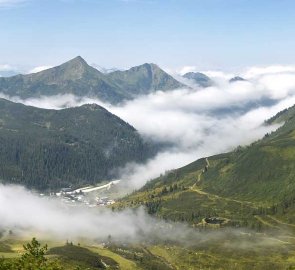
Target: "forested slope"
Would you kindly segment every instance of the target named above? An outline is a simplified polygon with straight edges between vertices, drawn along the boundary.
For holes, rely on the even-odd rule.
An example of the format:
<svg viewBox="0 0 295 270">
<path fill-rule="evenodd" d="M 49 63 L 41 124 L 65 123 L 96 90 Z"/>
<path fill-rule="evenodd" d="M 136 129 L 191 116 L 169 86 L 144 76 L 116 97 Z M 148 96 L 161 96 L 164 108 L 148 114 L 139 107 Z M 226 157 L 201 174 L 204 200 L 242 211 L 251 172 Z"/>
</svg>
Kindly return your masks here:
<svg viewBox="0 0 295 270">
<path fill-rule="evenodd" d="M 39 189 L 63 187 L 73 184 L 77 185 L 96 182 L 116 176 L 116 169 L 124 165 L 128 162 L 142 162 L 153 155 L 156 151 L 155 147 L 144 141 L 134 128 L 119 118 L 98 105 L 86 105 L 79 107 L 60 110 L 47 110 L 27 106 L 0 99 L 0 178 L 5 182 L 21 184 Z"/>
</svg>

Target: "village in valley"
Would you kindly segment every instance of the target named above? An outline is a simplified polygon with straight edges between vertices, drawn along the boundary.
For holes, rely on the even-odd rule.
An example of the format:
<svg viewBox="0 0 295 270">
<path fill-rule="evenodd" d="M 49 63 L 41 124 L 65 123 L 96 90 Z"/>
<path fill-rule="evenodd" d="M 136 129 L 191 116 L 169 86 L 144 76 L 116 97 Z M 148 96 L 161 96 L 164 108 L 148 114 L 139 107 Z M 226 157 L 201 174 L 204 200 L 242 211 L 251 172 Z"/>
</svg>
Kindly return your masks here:
<svg viewBox="0 0 295 270">
<path fill-rule="evenodd" d="M 114 204 L 115 200 L 113 195 L 113 191 L 115 190 L 117 185 L 119 184 L 120 180 L 115 180 L 106 184 L 95 186 L 89 186 L 81 188 L 76 189 L 70 188 L 72 187 L 62 188 L 59 192 L 53 193 L 49 193 L 50 197 L 55 197 L 60 199 L 65 204 L 74 206 L 79 205 L 85 205 L 91 208 L 96 207 L 108 206 Z M 45 196 L 45 194 L 40 194 L 41 197 Z"/>
</svg>

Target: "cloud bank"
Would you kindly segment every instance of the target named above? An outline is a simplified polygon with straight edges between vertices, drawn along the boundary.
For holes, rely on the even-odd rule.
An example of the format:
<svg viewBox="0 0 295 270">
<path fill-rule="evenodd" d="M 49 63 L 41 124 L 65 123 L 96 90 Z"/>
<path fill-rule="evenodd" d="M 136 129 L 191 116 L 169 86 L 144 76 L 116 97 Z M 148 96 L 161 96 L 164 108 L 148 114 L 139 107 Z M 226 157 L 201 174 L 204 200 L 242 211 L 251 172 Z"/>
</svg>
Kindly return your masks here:
<svg viewBox="0 0 295 270">
<path fill-rule="evenodd" d="M 158 91 L 147 96 L 137 98 L 117 106 L 113 106 L 92 98 L 69 95 L 35 98 L 23 100 L 17 97 L 0 96 L 18 102 L 42 108 L 55 109 L 77 106 L 88 103 L 97 103 L 131 124 L 144 136 L 157 142 L 169 142 L 171 147 L 160 153 L 145 164 L 129 164 L 125 167 L 120 169 L 122 181 L 131 190 L 139 188 L 149 180 L 158 176 L 168 170 L 174 169 L 187 164 L 199 158 L 231 150 L 238 145 L 248 144 L 261 137 L 266 133 L 277 128 L 263 125 L 264 121 L 282 110 L 295 104 L 295 68 L 289 67 L 274 67 L 258 68 L 248 69 L 242 76 L 248 80 L 229 84 L 228 79 L 232 74 L 210 72 L 215 75 L 216 86 L 203 89 L 182 89 L 165 92 Z M 172 224 L 157 220 L 145 214 L 142 208 L 136 211 L 127 210 L 122 212 L 113 212 L 106 209 L 70 208 L 57 201 L 39 197 L 21 187 L 0 185 L 0 205 L 6 205 L 0 208 L 0 227 L 24 234 L 32 232 L 55 237 L 71 239 L 78 237 L 105 240 L 109 234 L 118 241 L 132 242 L 155 239 L 177 241 L 184 243 L 199 243 L 210 240 L 223 239 L 226 235 L 224 231 L 213 233 L 198 233 L 182 224 Z M 241 233 L 238 231 L 230 231 L 231 235 Z M 260 238 L 257 244 L 266 245 Z M 253 247 L 251 240 L 249 246 Z M 239 241 L 236 246 L 241 246 Z"/>
<path fill-rule="evenodd" d="M 0 77 L 6 77 L 15 75 L 19 73 L 19 70 L 17 68 L 7 64 L 1 64 L 0 67 Z"/>
<path fill-rule="evenodd" d="M 145 213 L 143 209 L 139 209 L 134 211 L 128 210 L 117 212 L 113 212 L 109 209 L 103 209 L 79 207 L 67 207 L 57 200 L 39 196 L 18 186 L 5 186 L 0 184 L 0 204 L 6 207 L 0 207 L 0 232 L 5 232 L 12 231 L 14 236 L 31 238 L 34 235 L 43 240 L 58 240 L 63 241 L 67 240 L 74 241 L 87 240 L 87 243 L 97 243 L 106 242 L 110 234 L 112 242 L 135 243 L 158 243 L 159 241 L 172 242 L 178 244 L 189 246 L 205 245 L 213 241 L 219 241 L 227 247 L 249 249 L 259 246 L 263 247 L 276 245 L 281 244 L 279 239 L 271 238 L 262 236 L 249 231 L 248 232 L 234 229 L 226 229 L 215 231 L 204 231 L 200 232 L 184 224 L 166 222 L 162 220 L 154 218 Z M 280 237 L 277 232 L 275 237 Z"/>
<path fill-rule="evenodd" d="M 43 71 L 47 69 L 52 68 L 52 66 L 39 66 L 37 67 L 36 67 L 32 69 L 28 72 L 29 74 L 33 73 L 37 73 Z"/>
<path fill-rule="evenodd" d="M 8 207 L 0 207 L 0 229 L 5 230 L 12 230 L 14 234 L 24 236 L 38 235 L 43 238 L 47 237 L 57 239 L 75 239 L 83 238 L 89 240 L 106 241 L 110 234 L 113 241 L 123 241 L 124 243 L 160 240 L 169 240 L 184 243 L 193 237 L 200 239 L 203 237 L 187 226 L 183 224 L 165 222 L 147 215 L 143 209 L 131 210 L 126 210 L 118 212 L 114 212 L 109 209 L 66 206 L 57 200 L 39 196 L 19 186 L 8 186 L 0 185 L 0 204 Z"/>
<path fill-rule="evenodd" d="M 142 96 L 117 106 L 103 103 L 99 100 L 86 97 L 76 97 L 72 95 L 63 95 L 22 100 L 16 97 L 10 99 L 14 101 L 38 107 L 52 109 L 59 109 L 67 107 L 79 106 L 86 103 L 97 103 L 123 119 L 135 127 L 143 136 L 158 142 L 170 143 L 171 147 L 160 153 L 154 158 L 143 165 L 133 164 L 128 164 L 125 168 L 121 168 L 122 179 L 130 183 L 132 189 L 139 188 L 148 180 L 154 178 L 168 170 L 174 169 L 185 165 L 199 158 L 232 150 L 239 145 L 248 144 L 262 137 L 267 133 L 277 128 L 277 126 L 263 126 L 264 121 L 282 110 L 295 104 L 295 67 L 289 66 L 273 66 L 264 68 L 252 67 L 240 74 L 248 80 L 231 83 L 227 80 L 234 74 L 221 72 L 207 72 L 215 81 L 215 85 L 204 89 L 200 88 L 184 89 L 163 92 L 159 91 L 146 96 Z"/>
</svg>

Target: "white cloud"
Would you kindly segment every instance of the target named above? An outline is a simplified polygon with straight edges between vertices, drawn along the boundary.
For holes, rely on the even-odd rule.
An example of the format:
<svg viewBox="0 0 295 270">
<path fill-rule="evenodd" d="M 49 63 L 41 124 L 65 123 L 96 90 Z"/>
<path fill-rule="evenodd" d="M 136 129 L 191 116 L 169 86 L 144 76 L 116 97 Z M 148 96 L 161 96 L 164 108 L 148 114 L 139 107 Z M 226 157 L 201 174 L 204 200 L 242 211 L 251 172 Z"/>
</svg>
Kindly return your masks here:
<svg viewBox="0 0 295 270">
<path fill-rule="evenodd" d="M 26 2 L 28 2 L 28 0 L 0 0 L 0 8 L 2 7 L 6 8 L 7 7 L 12 7 L 17 5 L 22 4 Z"/>
<path fill-rule="evenodd" d="M 249 68 L 244 72 L 242 76 L 246 78 L 255 78 L 264 75 L 269 75 L 283 73 L 294 73 L 295 71 L 295 66 L 289 66 L 273 65 L 275 66 L 257 67 L 251 67 Z"/>
<path fill-rule="evenodd" d="M 185 66 L 183 67 L 177 72 L 181 75 L 183 75 L 190 72 L 198 72 L 197 67 L 193 66 Z"/>
<path fill-rule="evenodd" d="M 19 186 L 5 186 L 0 184 L 0 205 L 6 207 L 0 207 L 0 218 L 1 216 L 0 229 L 2 234 L 9 231 L 13 232 L 14 237 L 25 238 L 33 236 L 45 241 L 59 240 L 60 241 L 87 241 L 88 245 L 97 244 L 108 241 L 108 236 L 111 236 L 112 242 L 129 243 L 152 243 L 156 241 L 167 241 L 181 244 L 187 246 L 193 245 L 194 246 L 207 244 L 218 241 L 223 242 L 227 240 L 227 248 L 231 247 L 235 249 L 239 248 L 244 249 L 252 249 L 256 246 L 272 247 L 278 242 L 277 238 L 273 240 L 268 237 L 260 235 L 257 241 L 258 235 L 235 229 L 199 231 L 190 227 L 186 224 L 167 222 L 161 219 L 154 218 L 144 212 L 142 208 L 135 210 L 112 211 L 107 208 L 90 208 L 79 206 L 74 207 L 63 204 L 59 201 L 51 198 L 41 197 Z M 244 235 L 254 235 L 248 238 Z M 241 234 L 244 234 L 241 240 Z"/>
<path fill-rule="evenodd" d="M 21 71 L 17 68 L 13 66 L 7 64 L 3 64 L 1 65 L 0 66 L 0 78 L 1 76 L 5 77 L 15 75 L 21 73 Z"/>
<path fill-rule="evenodd" d="M 78 106 L 87 103 L 97 103 L 131 124 L 144 136 L 159 142 L 171 143 L 172 147 L 157 155 L 154 159 L 149 161 L 144 165 L 138 165 L 130 164 L 121 170 L 123 179 L 130 181 L 134 187 L 139 187 L 148 180 L 157 176 L 165 171 L 182 166 L 199 158 L 231 150 L 239 144 L 247 144 L 261 137 L 276 127 L 266 127 L 262 125 L 264 121 L 286 107 L 292 106 L 295 102 L 295 71 L 291 73 L 290 68 L 280 69 L 267 68 L 265 73 L 260 71 L 246 82 L 229 83 L 227 79 L 233 74 L 215 73 L 215 79 L 219 76 L 220 80 L 216 79 L 215 86 L 204 89 L 182 89 L 165 92 L 158 91 L 147 96 L 142 96 L 118 106 L 114 106 L 86 97 L 80 98 L 70 95 L 63 95 L 23 100 L 16 98 L 12 100 L 39 107 L 58 109 L 66 107 Z"/>
<path fill-rule="evenodd" d="M 272 98 L 277 99 L 281 99 L 287 96 L 287 95 L 295 93 L 295 73 L 291 74 L 283 74 L 279 73 L 281 74 L 266 75 L 261 77 L 259 81 L 262 87 L 266 88 L 269 92 L 269 96 Z"/>
<path fill-rule="evenodd" d="M 71 207 L 63 204 L 57 200 L 46 198 L 41 198 L 37 195 L 22 188 L 17 186 L 4 186 L 0 184 L 0 203 L 8 207 L 0 207 L 0 214 L 1 218 L 0 229 L 12 229 L 16 235 L 19 231 L 22 233 L 28 233 L 33 232 L 35 235 L 40 233 L 49 237 L 59 237 L 63 239 L 81 237 L 89 239 L 97 239 L 106 240 L 108 235 L 112 235 L 113 240 L 135 241 L 146 236 L 138 234 L 142 231 L 145 234 L 151 235 L 157 233 L 154 230 L 155 220 L 144 213 L 141 209 L 135 212 L 131 211 L 113 212 L 108 209 L 91 209 L 84 207 Z"/>
<path fill-rule="evenodd" d="M 28 73 L 37 73 L 47 69 L 52 68 L 52 66 L 40 66 L 36 67 L 30 70 Z"/>
<path fill-rule="evenodd" d="M 221 71 L 217 71 L 211 70 L 213 71 L 207 70 L 208 71 L 203 71 L 201 72 L 212 78 L 213 79 L 221 79 L 228 80 L 234 77 L 235 76 L 237 76 L 233 73 L 228 73 Z"/>
<path fill-rule="evenodd" d="M 10 71 L 16 69 L 11 66 L 7 64 L 3 64 L 5 65 L 0 65 L 0 71 Z"/>
<path fill-rule="evenodd" d="M 213 79 L 221 79 L 226 80 L 230 79 L 235 76 L 237 76 L 233 73 L 231 73 L 218 70 L 203 70 L 199 68 L 196 66 L 183 66 L 183 67 L 176 69 L 173 70 L 173 69 L 166 68 L 165 71 L 174 75 L 178 75 L 182 76 L 187 73 L 192 72 L 199 72 L 204 74 L 208 76 Z"/>
<path fill-rule="evenodd" d="M 1 219 L 0 226 L 1 232 L 11 230 L 13 231 L 14 235 L 26 236 L 31 235 L 38 236 L 46 240 L 57 239 L 77 241 L 83 239 L 90 243 L 94 242 L 99 243 L 107 241 L 110 234 L 113 242 L 118 241 L 126 243 L 159 240 L 177 241 L 179 243 L 194 244 L 199 243 L 202 239 L 207 241 L 211 239 L 224 238 L 224 233 L 214 233 L 207 235 L 204 233 L 199 233 L 184 224 L 166 222 L 162 220 L 154 218 L 144 212 L 142 208 L 135 210 L 128 210 L 113 212 L 109 209 L 103 208 L 94 208 L 66 206 L 59 201 L 51 198 L 43 198 L 18 186 L 5 186 L 0 184 L 0 204 L 6 206 L 0 208 L 0 215 Z"/>
<path fill-rule="evenodd" d="M 94 99 L 85 97 L 79 98 L 72 95 L 60 95 L 51 97 L 33 98 L 22 100 L 18 97 L 10 98 L 15 101 L 34 106 L 44 108 L 60 109 L 66 107 L 78 106 L 87 103 L 98 103 L 131 124 L 144 136 L 159 142 L 168 142 L 173 145 L 160 153 L 154 158 L 143 164 L 129 164 L 120 169 L 122 182 L 130 189 L 140 188 L 147 181 L 156 177 L 168 170 L 174 169 L 185 165 L 199 158 L 231 150 L 238 145 L 244 145 L 262 137 L 266 133 L 275 129 L 279 126 L 269 127 L 262 125 L 264 121 L 278 112 L 295 104 L 295 72 L 289 66 L 280 68 L 266 68 L 262 70 L 250 69 L 249 81 L 229 84 L 227 79 L 233 74 L 219 73 L 211 73 L 217 81 L 216 86 L 203 89 L 183 89 L 166 92 L 157 92 L 125 103 L 119 106 L 113 106 Z M 140 241 L 154 237 L 162 239 L 184 241 L 188 238 L 197 243 L 204 238 L 210 237 L 214 240 L 222 235 L 215 234 L 194 233 L 182 225 L 172 226 L 168 223 L 156 220 L 148 216 L 141 210 L 135 212 L 125 211 L 117 213 L 106 210 L 79 208 L 68 208 L 55 201 L 50 201 L 42 199 L 20 187 L 4 186 L 0 184 L 0 205 L 8 206 L 0 208 L 1 226 L 5 228 L 13 228 L 17 231 L 38 233 L 68 239 L 79 237 L 105 239 L 110 233 L 115 240 L 132 241 Z M 264 103 L 264 99 L 275 99 L 275 104 Z M 249 247 L 253 247 L 250 242 Z"/>
</svg>

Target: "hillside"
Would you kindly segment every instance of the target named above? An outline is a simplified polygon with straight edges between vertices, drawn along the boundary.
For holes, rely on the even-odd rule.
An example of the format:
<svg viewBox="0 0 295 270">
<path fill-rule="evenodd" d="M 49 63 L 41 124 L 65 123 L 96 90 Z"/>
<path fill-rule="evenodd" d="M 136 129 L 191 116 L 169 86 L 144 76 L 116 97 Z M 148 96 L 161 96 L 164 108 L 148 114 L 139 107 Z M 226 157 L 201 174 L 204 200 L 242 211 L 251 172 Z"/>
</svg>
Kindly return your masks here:
<svg viewBox="0 0 295 270">
<path fill-rule="evenodd" d="M 44 250 L 44 243 L 48 243 L 49 247 L 44 260 L 42 260 L 42 269 L 77 270 L 113 269 L 130 270 L 166 270 L 185 269 L 196 270 L 205 269 L 234 270 L 266 270 L 279 270 L 294 269 L 294 239 L 291 239 L 291 243 L 274 238 L 274 236 L 267 236 L 263 234 L 246 234 L 240 237 L 231 235 L 230 233 L 225 231 L 224 238 L 219 239 L 210 237 L 210 233 L 207 241 L 202 241 L 191 246 L 169 243 L 120 244 L 110 243 L 106 245 L 87 243 L 58 242 L 50 240 L 42 241 L 42 245 L 38 246 L 38 251 Z M 21 261 L 23 266 L 29 261 L 29 268 L 24 269 L 40 269 L 39 267 L 32 268 L 33 262 L 43 254 L 39 252 L 35 252 L 29 256 L 27 254 L 33 247 L 36 249 L 33 241 L 27 241 L 4 237 L 0 242 L 0 255 L 4 257 L 0 259 L 0 269 L 10 270 Z M 24 250 L 23 245 L 27 246 L 30 244 L 28 252 Z M 207 233 L 203 231 L 203 236 Z"/>
<path fill-rule="evenodd" d="M 170 172 L 148 183 L 141 190 L 130 195 L 117 204 L 119 208 L 128 206 L 135 207 L 139 205 L 145 205 L 150 213 L 165 218 L 175 220 L 184 220 L 196 224 L 204 223 L 204 219 L 212 217 L 221 217 L 231 222 L 227 224 L 242 226 L 275 226 L 285 224 L 290 230 L 295 228 L 295 213 L 294 209 L 295 195 L 295 184 L 294 180 L 295 170 L 295 130 L 294 107 L 280 113 L 270 121 L 277 123 L 281 120 L 286 120 L 285 124 L 276 131 L 270 134 L 266 134 L 264 138 L 246 147 L 238 147 L 235 151 L 198 160 L 182 168 Z"/>
<path fill-rule="evenodd" d="M 134 128 L 119 118 L 98 105 L 85 105 L 80 107 L 61 110 L 48 110 L 25 106 L 0 99 L 0 178 L 5 182 L 21 184 L 39 189 L 65 187 L 71 184 L 76 185 L 98 182 L 115 176 L 115 169 L 131 161 L 142 162 L 155 153 L 155 147 L 145 142 Z"/>
<path fill-rule="evenodd" d="M 166 91 L 180 88 L 184 86 L 154 64 L 145 64 L 126 71 L 116 71 L 109 73 L 103 73 L 88 65 L 84 59 L 79 56 L 59 66 L 48 69 L 37 73 L 25 75 L 20 75 L 4 78 L 0 78 L 0 91 L 6 95 L 11 96 L 18 96 L 22 98 L 27 98 L 45 96 L 51 96 L 61 94 L 73 94 L 80 97 L 89 97 L 98 98 L 103 101 L 115 104 L 133 98 L 137 95 L 142 94 L 147 94 L 153 91 L 160 90 Z"/>
</svg>

